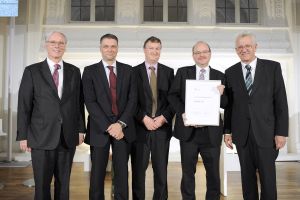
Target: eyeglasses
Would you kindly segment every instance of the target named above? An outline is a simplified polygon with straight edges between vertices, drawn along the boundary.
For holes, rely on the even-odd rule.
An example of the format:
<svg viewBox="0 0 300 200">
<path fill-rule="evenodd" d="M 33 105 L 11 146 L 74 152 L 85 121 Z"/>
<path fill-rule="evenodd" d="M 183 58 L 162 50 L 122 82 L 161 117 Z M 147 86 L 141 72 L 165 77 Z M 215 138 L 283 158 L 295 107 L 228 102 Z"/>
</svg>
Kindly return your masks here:
<svg viewBox="0 0 300 200">
<path fill-rule="evenodd" d="M 245 46 L 240 46 L 236 47 L 236 50 L 241 51 L 245 48 L 247 50 L 249 50 L 253 48 L 253 46 L 251 45 L 243 45 Z"/>
<path fill-rule="evenodd" d="M 48 44 L 50 44 L 50 46 L 55 46 L 59 45 L 57 46 L 62 47 L 66 45 L 66 43 L 65 42 L 61 42 L 60 40 L 60 42 L 52 41 L 47 41 Z"/>
<path fill-rule="evenodd" d="M 192 53 L 195 55 L 208 54 L 211 52 L 209 51 L 197 51 Z"/>
</svg>

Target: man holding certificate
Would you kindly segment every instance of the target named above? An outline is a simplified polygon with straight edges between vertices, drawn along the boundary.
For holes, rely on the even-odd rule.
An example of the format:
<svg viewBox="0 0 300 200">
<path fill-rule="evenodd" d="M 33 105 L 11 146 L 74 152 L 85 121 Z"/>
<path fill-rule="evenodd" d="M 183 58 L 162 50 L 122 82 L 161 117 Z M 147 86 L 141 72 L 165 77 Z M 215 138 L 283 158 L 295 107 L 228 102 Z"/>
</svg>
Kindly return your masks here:
<svg viewBox="0 0 300 200">
<path fill-rule="evenodd" d="M 199 41 L 192 47 L 193 58 L 196 65 L 179 68 L 175 77 L 174 81 L 170 90 L 168 98 L 172 106 L 176 111 L 176 119 L 174 131 L 174 136 L 180 140 L 181 155 L 182 171 L 181 190 L 183 200 L 191 199 L 195 199 L 195 175 L 199 152 L 200 153 L 206 170 L 206 176 L 207 186 L 206 199 L 215 200 L 220 198 L 220 179 L 219 170 L 220 148 L 222 139 L 223 123 L 219 113 L 220 104 L 224 108 L 228 99 L 223 95 L 224 85 L 215 85 L 217 80 L 224 84 L 224 74 L 210 67 L 209 63 L 211 56 L 211 50 L 207 42 Z M 214 115 L 218 115 L 218 124 L 214 122 Z M 215 103 L 216 95 L 216 91 L 219 99 L 219 104 Z M 196 80 L 197 83 L 188 83 L 192 80 Z M 207 114 L 210 120 L 203 118 Z M 200 120 L 194 120 L 198 114 Z M 203 107 L 203 110 L 199 109 L 198 106 Z M 209 110 L 214 113 L 206 113 Z M 188 109 L 191 113 L 186 113 Z M 204 102 L 205 107 L 201 106 Z"/>
</svg>

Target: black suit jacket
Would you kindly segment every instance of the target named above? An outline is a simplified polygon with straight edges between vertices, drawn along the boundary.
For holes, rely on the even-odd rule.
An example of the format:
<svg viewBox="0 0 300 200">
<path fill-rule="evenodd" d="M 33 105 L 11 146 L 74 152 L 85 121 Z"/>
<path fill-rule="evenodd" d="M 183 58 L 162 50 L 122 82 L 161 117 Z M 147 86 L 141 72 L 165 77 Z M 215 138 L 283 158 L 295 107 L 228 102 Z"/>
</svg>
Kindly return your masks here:
<svg viewBox="0 0 300 200">
<path fill-rule="evenodd" d="M 288 136 L 288 108 L 285 87 L 281 71 L 281 67 L 279 63 L 274 61 L 259 59 L 258 57 L 252 92 L 250 96 L 248 94 L 246 88 L 242 70 L 242 66 L 240 62 L 232 66 L 225 71 L 226 79 L 226 89 L 229 100 L 228 106 L 225 110 L 225 131 L 228 133 L 232 133 L 233 142 L 238 145 L 244 145 L 246 142 L 250 125 L 253 131 L 256 140 L 259 146 L 266 147 L 270 147 L 274 146 L 274 135 Z"/>
<path fill-rule="evenodd" d="M 157 90 L 158 94 L 157 101 L 157 111 L 155 116 L 163 115 L 168 122 L 157 130 L 162 132 L 158 135 L 163 138 L 170 139 L 172 135 L 172 119 L 174 115 L 174 111 L 171 107 L 168 101 L 168 93 L 174 78 L 174 70 L 162 64 L 158 63 L 157 74 Z M 149 132 L 146 128 L 142 121 L 145 116 L 146 115 L 151 117 L 152 113 L 152 94 L 151 90 L 148 76 L 146 68 L 144 62 L 134 68 L 137 83 L 138 91 L 138 103 L 136 116 L 137 126 L 137 141 L 146 141 L 146 134 Z"/>
<path fill-rule="evenodd" d="M 119 113 L 116 117 L 112 112 L 111 97 L 108 80 L 105 71 L 102 61 L 101 62 L 85 67 L 82 78 L 85 103 L 87 109 L 89 113 L 87 129 L 87 136 L 84 142 L 93 146 L 104 146 L 109 140 L 109 135 L 106 131 L 109 126 L 119 120 L 127 124 L 127 128 L 123 129 L 126 141 L 131 142 L 135 140 L 136 136 L 134 120 L 134 116 L 136 109 L 137 98 L 136 93 L 136 83 L 132 67 L 126 64 L 118 62 L 116 63 L 117 71 L 117 104 Z"/>
<path fill-rule="evenodd" d="M 195 127 L 184 126 L 184 121 L 183 123 L 182 115 L 185 111 L 185 98 L 186 80 L 189 79 L 196 80 L 196 65 L 179 68 L 177 72 L 169 94 L 168 98 L 172 106 L 176 111 L 176 118 L 174 132 L 174 136 L 178 139 L 184 141 L 189 140 L 195 130 Z M 221 145 L 223 129 L 223 122 L 220 116 L 219 126 L 208 126 L 209 136 L 210 141 L 211 145 L 216 146 Z M 224 84 L 224 74 L 221 72 L 214 69 L 210 67 L 210 75 L 209 80 L 221 80 L 222 84 Z M 221 107 L 224 108 L 227 103 L 227 98 L 224 93 L 221 97 Z"/>
<path fill-rule="evenodd" d="M 68 147 L 75 147 L 79 142 L 79 132 L 85 132 L 84 109 L 82 89 L 80 70 L 75 66 L 65 62 L 63 62 L 64 77 L 63 78 L 63 91 L 61 99 L 60 99 L 48 65 L 46 59 L 42 62 L 38 63 L 29 66 L 25 68 L 19 90 L 18 103 L 17 126 L 17 140 L 28 140 L 28 146 L 32 148 L 50 150 L 55 149 L 59 143 L 61 131 L 61 129 L 65 140 Z"/>
</svg>

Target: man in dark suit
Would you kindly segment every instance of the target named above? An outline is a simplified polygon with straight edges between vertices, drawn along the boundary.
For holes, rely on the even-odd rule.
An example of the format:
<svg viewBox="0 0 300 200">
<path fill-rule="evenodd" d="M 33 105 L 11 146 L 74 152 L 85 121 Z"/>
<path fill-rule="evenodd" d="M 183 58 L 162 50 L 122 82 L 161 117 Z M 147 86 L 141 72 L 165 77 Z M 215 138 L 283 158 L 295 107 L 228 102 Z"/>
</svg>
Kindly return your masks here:
<svg viewBox="0 0 300 200">
<path fill-rule="evenodd" d="M 255 54 L 257 46 L 255 36 L 249 33 L 245 33 L 238 36 L 236 40 L 236 52 L 241 61 L 232 66 L 225 71 L 226 81 L 226 89 L 229 101 L 227 108 L 225 110 L 225 133 L 224 140 L 227 147 L 232 148 L 232 142 L 236 145 L 241 167 L 241 171 L 243 194 L 244 199 L 249 200 L 255 200 L 259 198 L 256 173 L 258 171 L 261 185 L 261 199 L 266 200 L 277 200 L 276 177 L 275 162 L 280 148 L 284 147 L 288 133 L 288 108 L 285 87 L 281 71 L 281 67 L 278 62 L 267 60 L 257 58 Z"/>
<path fill-rule="evenodd" d="M 31 151 L 32 163 L 35 185 L 35 200 L 51 200 L 50 187 L 53 175 L 55 179 L 54 186 L 54 199 L 61 200 L 69 199 L 69 185 L 71 169 L 76 145 L 83 143 L 85 129 L 83 96 L 82 90 L 80 70 L 75 66 L 65 62 L 62 59 L 66 47 L 67 39 L 63 33 L 57 32 L 51 32 L 46 38 L 46 42 L 45 46 L 48 53 L 47 59 L 42 62 L 31 65 L 25 68 L 20 87 L 18 99 L 17 132 L 17 141 L 20 141 L 20 148 L 25 151 Z"/>
<path fill-rule="evenodd" d="M 183 200 L 189 200 L 196 199 L 195 194 L 195 175 L 199 152 L 203 161 L 206 172 L 206 178 L 207 186 L 206 199 L 211 200 L 220 199 L 220 179 L 219 170 L 220 148 L 222 139 L 223 125 L 221 118 L 220 119 L 219 126 L 195 126 L 186 124 L 185 107 L 185 99 L 186 79 L 202 80 L 221 80 L 223 84 L 224 78 L 224 74 L 210 67 L 209 63 L 211 56 L 211 50 L 207 42 L 199 41 L 192 47 L 193 58 L 196 64 L 188 67 L 179 68 L 177 72 L 169 94 L 169 100 L 172 106 L 176 111 L 176 117 L 174 135 L 176 138 L 180 140 L 181 156 L 182 171 L 181 190 Z M 227 100 L 224 94 L 223 96 L 224 85 L 218 85 L 218 89 L 221 95 L 221 107 L 225 107 Z"/>
<path fill-rule="evenodd" d="M 144 42 L 144 46 L 145 62 L 142 63 L 134 68 L 138 89 L 138 99 L 136 119 L 137 135 L 137 139 L 132 148 L 131 156 L 132 166 L 132 180 L 133 200 L 145 200 L 145 183 L 146 171 L 148 166 L 150 154 L 151 152 L 151 158 L 154 175 L 154 190 L 153 199 L 158 200 L 164 200 L 168 198 L 167 181 L 167 169 L 169 149 L 169 144 L 172 133 L 172 119 L 174 115 L 174 112 L 169 104 L 167 99 L 169 90 L 174 77 L 174 70 L 158 62 L 161 50 L 161 39 L 152 36 Z"/>
<path fill-rule="evenodd" d="M 137 100 L 134 76 L 132 67 L 126 64 L 115 61 L 118 50 L 118 38 L 112 34 L 105 34 L 100 39 L 100 51 L 103 59 L 98 63 L 88 66 L 84 69 L 83 76 L 83 86 L 85 102 L 87 109 L 89 113 L 87 129 L 87 134 L 85 142 L 90 145 L 92 166 L 90 178 L 90 183 L 89 198 L 95 200 L 104 199 L 104 183 L 109 153 L 110 145 L 112 146 L 112 159 L 114 174 L 114 198 L 118 200 L 128 199 L 128 161 L 131 144 L 136 138 L 135 130 L 134 115 L 135 113 Z"/>
</svg>

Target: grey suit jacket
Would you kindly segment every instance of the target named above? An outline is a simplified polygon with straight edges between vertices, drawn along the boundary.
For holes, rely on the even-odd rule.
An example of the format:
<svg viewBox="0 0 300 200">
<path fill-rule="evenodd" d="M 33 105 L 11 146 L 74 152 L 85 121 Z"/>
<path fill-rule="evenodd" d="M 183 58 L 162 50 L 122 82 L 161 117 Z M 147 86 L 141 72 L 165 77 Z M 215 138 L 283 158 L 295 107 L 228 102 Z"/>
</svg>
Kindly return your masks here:
<svg viewBox="0 0 300 200">
<path fill-rule="evenodd" d="M 107 77 L 103 65 L 101 60 L 101 62 L 85 67 L 82 78 L 85 103 L 87 109 L 89 113 L 87 129 L 87 135 L 84 143 L 90 144 L 92 146 L 104 146 L 109 140 L 109 135 L 106 131 L 110 124 L 117 122 L 119 120 L 126 123 L 127 127 L 123 131 L 127 142 L 131 142 L 135 140 L 136 136 L 134 118 L 137 102 L 135 77 L 134 76 L 132 67 L 126 64 L 118 62 L 116 63 L 117 71 L 117 104 L 119 113 L 117 117 L 112 113 L 111 96 Z"/>
<path fill-rule="evenodd" d="M 157 102 L 157 109 L 156 116 L 163 115 L 168 122 L 158 129 L 159 133 L 157 136 L 163 139 L 170 139 L 172 135 L 172 120 L 175 113 L 168 101 L 168 93 L 171 87 L 174 77 L 174 70 L 162 64 L 158 63 L 157 74 L 157 89 L 158 93 Z M 146 135 L 149 131 L 146 128 L 142 121 L 145 115 L 151 116 L 152 108 L 152 94 L 149 81 L 148 76 L 145 65 L 145 63 L 142 63 L 134 68 L 136 78 L 138 90 L 138 100 L 136 117 L 137 135 L 137 140 L 142 141 L 146 141 Z"/>
<path fill-rule="evenodd" d="M 183 123 L 182 115 L 185 111 L 185 98 L 186 80 L 189 79 L 196 80 L 196 65 L 179 68 L 177 72 L 173 83 L 168 98 L 172 106 L 176 111 L 176 118 L 174 132 L 174 136 L 180 140 L 185 141 L 189 140 L 191 138 L 192 134 L 196 129 L 196 128 L 188 126 L 184 126 L 184 121 Z M 221 145 L 223 129 L 223 122 L 220 116 L 219 126 L 208 126 L 210 145 L 217 146 Z M 210 67 L 210 75 L 209 80 L 221 80 L 222 84 L 224 84 L 224 74 L 221 72 L 214 69 Z M 221 107 L 224 108 L 227 103 L 227 98 L 224 93 L 221 97 Z"/>
<path fill-rule="evenodd" d="M 79 142 L 78 132 L 85 132 L 84 109 L 83 97 L 80 70 L 75 66 L 65 62 L 63 62 L 64 67 L 63 88 L 62 98 L 60 99 L 48 65 L 46 59 L 42 62 L 33 64 L 25 68 L 19 90 L 18 101 L 17 128 L 17 140 L 28 140 L 28 146 L 32 148 L 51 150 L 56 148 L 59 142 L 61 131 L 62 131 L 67 146 L 72 147 L 76 146 Z"/>
<path fill-rule="evenodd" d="M 226 91 L 229 101 L 228 105 L 225 110 L 225 129 L 226 133 L 232 133 L 233 142 L 238 145 L 243 145 L 246 143 L 250 125 L 251 127 L 258 145 L 264 147 L 270 147 L 274 146 L 274 139 L 275 135 L 288 136 L 288 107 L 284 81 L 282 75 L 280 63 L 274 61 L 261 59 L 258 58 L 252 90 L 250 97 L 248 94 L 246 88 L 242 71 L 242 67 L 240 62 L 232 66 L 225 71 L 226 81 Z"/>
</svg>

